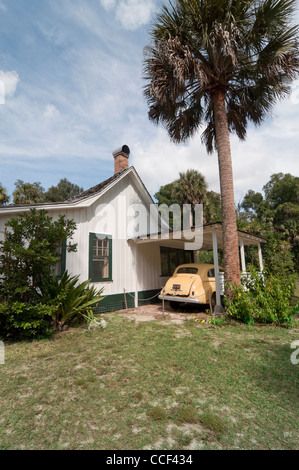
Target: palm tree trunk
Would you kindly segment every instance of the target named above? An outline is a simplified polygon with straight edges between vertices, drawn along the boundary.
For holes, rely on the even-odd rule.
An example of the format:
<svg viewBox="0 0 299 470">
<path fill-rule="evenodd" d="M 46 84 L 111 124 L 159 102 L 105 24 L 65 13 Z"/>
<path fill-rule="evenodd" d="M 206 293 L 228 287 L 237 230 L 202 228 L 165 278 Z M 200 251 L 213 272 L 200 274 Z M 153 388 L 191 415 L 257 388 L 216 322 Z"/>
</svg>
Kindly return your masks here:
<svg viewBox="0 0 299 470">
<path fill-rule="evenodd" d="M 225 282 L 236 285 L 240 284 L 240 267 L 239 258 L 238 239 L 234 195 L 233 176 L 230 144 L 224 92 L 220 91 L 212 95 L 215 122 L 216 140 L 218 155 L 221 195 L 223 235 L 224 264 L 225 278 Z"/>
</svg>

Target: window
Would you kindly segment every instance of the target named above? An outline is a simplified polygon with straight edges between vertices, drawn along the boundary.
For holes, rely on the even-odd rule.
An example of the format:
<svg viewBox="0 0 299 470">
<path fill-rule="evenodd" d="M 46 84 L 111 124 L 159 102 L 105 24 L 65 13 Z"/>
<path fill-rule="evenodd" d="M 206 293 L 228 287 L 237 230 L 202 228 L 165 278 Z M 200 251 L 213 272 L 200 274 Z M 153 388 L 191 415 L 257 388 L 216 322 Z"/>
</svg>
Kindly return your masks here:
<svg viewBox="0 0 299 470">
<path fill-rule="evenodd" d="M 108 235 L 104 235 L 91 233 L 90 235 L 89 256 L 89 277 L 93 282 L 112 281 L 112 237 Z"/>
<path fill-rule="evenodd" d="M 180 268 L 177 272 L 177 274 L 196 274 L 198 273 L 198 269 L 193 267 L 182 267 L 184 268 Z"/>
<path fill-rule="evenodd" d="M 194 263 L 194 255 L 193 251 L 186 251 L 182 249 L 178 249 L 165 247 L 160 247 L 161 261 L 161 276 L 171 276 L 176 268 L 181 264 Z"/>
</svg>

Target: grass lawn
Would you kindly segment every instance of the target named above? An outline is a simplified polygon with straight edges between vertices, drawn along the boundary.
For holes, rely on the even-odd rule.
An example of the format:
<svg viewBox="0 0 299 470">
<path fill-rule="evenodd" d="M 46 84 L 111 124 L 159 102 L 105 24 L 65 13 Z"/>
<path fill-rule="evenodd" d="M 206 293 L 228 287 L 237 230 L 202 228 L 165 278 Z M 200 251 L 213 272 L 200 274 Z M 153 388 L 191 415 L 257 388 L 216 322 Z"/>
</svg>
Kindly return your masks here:
<svg viewBox="0 0 299 470">
<path fill-rule="evenodd" d="M 107 329 L 90 331 L 82 327 L 58 334 L 51 339 L 29 343 L 5 344 L 5 364 L 0 366 L 0 387 L 1 403 L 0 426 L 0 449 L 80 449 L 135 450 L 232 449 L 298 449 L 298 378 L 299 366 L 291 363 L 291 343 L 299 338 L 299 330 L 267 326 L 248 327 L 235 323 L 219 327 L 189 320 L 182 324 L 168 323 L 161 320 L 139 323 L 126 319 L 120 314 L 103 315 L 107 323 Z"/>
</svg>

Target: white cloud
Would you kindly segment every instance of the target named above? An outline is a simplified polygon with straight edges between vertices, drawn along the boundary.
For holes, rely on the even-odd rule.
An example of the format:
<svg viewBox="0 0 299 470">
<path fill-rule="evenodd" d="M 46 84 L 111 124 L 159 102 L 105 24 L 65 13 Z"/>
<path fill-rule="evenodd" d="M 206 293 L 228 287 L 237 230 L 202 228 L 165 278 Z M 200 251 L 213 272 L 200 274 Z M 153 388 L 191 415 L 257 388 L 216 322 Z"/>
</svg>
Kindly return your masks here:
<svg viewBox="0 0 299 470">
<path fill-rule="evenodd" d="M 44 114 L 43 114 L 45 118 L 50 118 L 48 119 L 54 118 L 60 116 L 59 110 L 52 104 L 48 104 L 45 109 Z"/>
<path fill-rule="evenodd" d="M 105 8 L 106 12 L 107 11 L 115 9 L 115 16 L 117 21 L 121 23 L 122 27 L 127 30 L 136 30 L 143 25 L 147 24 L 150 20 L 155 6 L 154 0 L 100 0 L 101 5 Z"/>
<path fill-rule="evenodd" d="M 80 0 L 53 0 L 39 3 L 44 6 L 34 16 L 30 13 L 19 29 L 11 23 L 11 38 L 17 34 L 20 50 L 17 56 L 12 41 L 5 43 L 5 28 L 2 28 L 3 46 L 11 60 L 6 62 L 8 70 L 13 70 L 18 62 L 18 72 L 0 72 L 7 89 L 7 106 L 0 106 L 1 129 L 0 136 L 0 151 L 3 165 L 1 180 L 12 188 L 15 178 L 41 181 L 44 187 L 54 184 L 62 177 L 67 177 L 88 189 L 113 174 L 112 151 L 126 143 L 131 149 L 130 164 L 135 166 L 146 186 L 152 194 L 190 168 L 198 170 L 205 176 L 210 189 L 219 192 L 219 175 L 217 154 L 207 155 L 200 137 L 201 129 L 195 138 L 182 145 L 173 145 L 163 127 L 156 127 L 148 121 L 146 101 L 142 94 L 142 50 L 147 41 L 146 28 L 141 26 L 151 20 L 150 16 L 159 0 L 93 0 L 87 3 Z M 260 192 L 273 173 L 279 172 L 299 174 L 298 161 L 299 136 L 298 131 L 298 80 L 294 85 L 293 96 L 276 106 L 274 119 L 269 119 L 258 129 L 250 127 L 246 141 L 241 143 L 234 135 L 231 139 L 236 203 L 250 188 Z M 19 17 L 18 7 L 11 2 L 9 12 L 15 8 L 15 19 Z M 19 81 L 19 73 L 22 78 L 22 87 L 15 94 Z M 26 0 L 19 0 L 20 4 L 26 12 Z M 27 35 L 32 37 L 31 44 L 23 40 Z M 124 29 L 137 31 L 125 34 Z"/>
<path fill-rule="evenodd" d="M 116 1 L 114 0 L 100 0 L 101 5 L 108 11 L 108 10 L 112 9 L 115 5 Z"/>
<path fill-rule="evenodd" d="M 185 172 L 189 169 L 195 169 L 204 175 L 210 189 L 219 192 L 219 181 L 218 162 L 216 154 L 208 155 L 201 141 L 200 133 L 186 144 L 177 145 L 171 142 L 165 130 L 158 128 L 155 135 L 151 134 L 148 138 L 143 140 L 132 146 L 132 159 L 131 164 L 134 165 L 148 189 L 152 194 L 158 191 L 161 186 L 169 183 L 178 178 L 180 172 Z M 127 144 L 130 146 L 129 138 Z M 135 138 L 132 138 L 133 143 Z"/>
<path fill-rule="evenodd" d="M 260 128 L 249 126 L 246 141 L 240 141 L 235 135 L 231 135 L 231 142 L 234 180 L 235 202 L 238 203 L 245 195 L 249 189 L 261 192 L 263 187 L 269 180 L 272 174 L 281 172 L 299 175 L 298 151 L 299 145 L 298 122 L 298 108 L 290 98 L 281 102 L 275 107 L 273 115 L 268 118 Z M 184 172 L 188 169 L 195 169 L 204 175 L 210 190 L 220 192 L 218 161 L 217 154 L 208 155 L 201 141 L 201 129 L 196 136 L 185 144 L 176 145 L 170 142 L 168 135 L 160 126 L 157 130 L 153 127 L 152 132 L 143 135 L 143 138 L 136 138 L 136 131 L 129 134 L 126 142 L 132 150 L 132 160 L 130 164 L 134 165 L 151 193 L 154 194 L 160 187 L 178 178 L 180 172 Z"/>
<path fill-rule="evenodd" d="M 19 76 L 17 72 L 13 71 L 4 71 L 0 70 L 0 92 L 2 96 L 1 97 L 1 102 L 4 103 L 6 98 L 11 98 L 15 93 L 17 86 L 19 82 Z"/>
<path fill-rule="evenodd" d="M 135 30 L 139 28 L 139 27 L 148 23 L 150 19 L 155 5 L 151 0 L 122 0 L 117 7 L 116 17 L 118 21 L 120 21 L 123 27 L 128 30 Z"/>
</svg>

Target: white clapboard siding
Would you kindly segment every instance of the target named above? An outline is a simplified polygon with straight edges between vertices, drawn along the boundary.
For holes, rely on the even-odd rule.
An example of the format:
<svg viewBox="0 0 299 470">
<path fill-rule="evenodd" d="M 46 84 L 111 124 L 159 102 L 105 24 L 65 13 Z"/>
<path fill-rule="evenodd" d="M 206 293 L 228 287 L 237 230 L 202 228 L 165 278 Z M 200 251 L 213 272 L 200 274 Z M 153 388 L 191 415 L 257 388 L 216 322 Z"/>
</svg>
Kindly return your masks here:
<svg viewBox="0 0 299 470">
<path fill-rule="evenodd" d="M 82 203 L 70 205 L 69 207 L 58 205 L 50 207 L 41 206 L 36 209 L 46 209 L 49 215 L 56 221 L 60 215 L 65 215 L 69 219 L 73 219 L 77 227 L 72 242 L 77 244 L 77 252 L 66 253 L 66 270 L 73 275 L 79 275 L 81 283 L 89 278 L 89 237 L 90 233 L 106 234 L 112 237 L 112 281 L 101 283 L 93 283 L 96 288 L 104 288 L 104 295 L 122 294 L 124 289 L 128 292 L 144 291 L 155 289 L 160 289 L 163 283 L 160 277 L 160 248 L 156 244 L 137 246 L 129 240 L 139 235 L 144 237 L 149 231 L 150 209 L 151 200 L 145 189 L 141 185 L 133 171 L 129 171 L 126 175 L 102 193 L 93 195 Z M 4 230 L 6 221 L 30 208 L 12 209 L 6 214 L 2 213 L 0 219 L 0 232 Z M 139 212 L 145 214 L 146 224 L 142 223 L 144 219 L 138 218 L 137 223 L 135 218 L 136 204 L 139 204 Z M 138 226 L 141 232 L 133 231 Z"/>
</svg>

